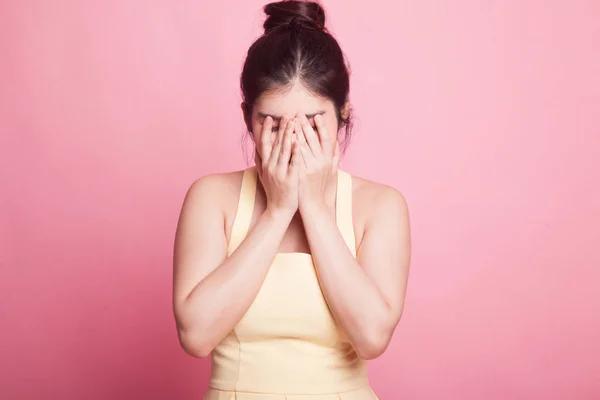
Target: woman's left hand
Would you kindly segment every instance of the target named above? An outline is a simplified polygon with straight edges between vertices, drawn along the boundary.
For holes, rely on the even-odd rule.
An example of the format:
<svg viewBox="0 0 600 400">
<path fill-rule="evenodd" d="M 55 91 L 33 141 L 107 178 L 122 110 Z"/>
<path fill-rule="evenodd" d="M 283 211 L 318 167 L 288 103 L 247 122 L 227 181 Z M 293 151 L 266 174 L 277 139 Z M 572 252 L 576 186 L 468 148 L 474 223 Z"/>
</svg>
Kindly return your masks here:
<svg viewBox="0 0 600 400">
<path fill-rule="evenodd" d="M 327 189 L 335 186 L 337 181 L 337 172 L 340 154 L 339 145 L 329 134 L 322 116 L 317 114 L 314 118 L 317 133 L 313 128 L 305 115 L 301 114 L 296 119 L 296 125 L 295 132 L 303 162 L 301 162 L 299 173 L 299 207 L 300 211 L 312 206 L 323 206 L 327 205 L 326 197 Z"/>
</svg>

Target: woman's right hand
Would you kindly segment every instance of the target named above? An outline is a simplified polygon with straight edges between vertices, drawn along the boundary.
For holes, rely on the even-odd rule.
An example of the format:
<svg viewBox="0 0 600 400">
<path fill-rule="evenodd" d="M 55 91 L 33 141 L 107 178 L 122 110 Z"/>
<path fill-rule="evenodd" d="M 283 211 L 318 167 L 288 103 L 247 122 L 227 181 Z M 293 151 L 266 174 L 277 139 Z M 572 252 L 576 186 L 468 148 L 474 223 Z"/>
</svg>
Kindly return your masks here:
<svg viewBox="0 0 600 400">
<path fill-rule="evenodd" d="M 274 212 L 283 212 L 291 217 L 298 210 L 298 171 L 300 156 L 298 144 L 294 134 L 295 124 L 293 119 L 282 117 L 276 134 L 273 133 L 273 121 L 272 117 L 266 117 L 264 121 L 260 144 L 257 148 L 255 159 L 258 175 L 267 197 L 267 210 Z"/>
</svg>

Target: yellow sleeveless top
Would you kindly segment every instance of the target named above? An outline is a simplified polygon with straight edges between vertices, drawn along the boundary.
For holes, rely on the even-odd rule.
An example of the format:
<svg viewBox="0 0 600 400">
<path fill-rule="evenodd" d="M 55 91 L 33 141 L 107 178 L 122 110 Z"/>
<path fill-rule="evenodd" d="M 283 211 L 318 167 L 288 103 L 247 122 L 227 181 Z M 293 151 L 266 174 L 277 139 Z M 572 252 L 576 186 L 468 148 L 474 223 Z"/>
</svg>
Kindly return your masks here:
<svg viewBox="0 0 600 400">
<path fill-rule="evenodd" d="M 358 357 L 342 331 L 338 328 L 323 296 L 311 255 L 306 253 L 277 253 L 259 293 L 246 313 L 231 332 L 212 352 L 212 366 L 210 386 L 204 400 L 372 400 L 377 399 L 369 385 L 364 361 Z M 257 185 L 257 175 L 256 166 L 244 170 L 240 197 L 229 244 L 228 254 L 232 253 L 244 239 L 249 229 L 253 212 Z M 342 235 L 353 254 L 357 255 L 352 220 L 352 180 L 348 173 L 338 170 L 336 202 L 336 221 Z"/>
</svg>

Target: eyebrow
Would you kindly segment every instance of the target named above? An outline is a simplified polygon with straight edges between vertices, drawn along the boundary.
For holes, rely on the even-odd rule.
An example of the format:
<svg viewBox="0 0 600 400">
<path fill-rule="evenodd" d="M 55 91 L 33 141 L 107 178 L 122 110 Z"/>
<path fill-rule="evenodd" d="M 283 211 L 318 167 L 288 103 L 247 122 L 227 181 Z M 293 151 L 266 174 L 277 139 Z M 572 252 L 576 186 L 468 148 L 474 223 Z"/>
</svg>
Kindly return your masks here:
<svg viewBox="0 0 600 400">
<path fill-rule="evenodd" d="M 258 112 L 258 116 L 263 119 L 264 119 L 269 116 L 275 121 L 279 122 L 281 118 L 281 116 L 272 115 L 263 113 L 262 112 Z M 307 119 L 309 119 L 313 118 L 317 115 L 322 115 L 326 112 L 324 111 L 317 111 L 316 113 L 310 114 L 306 114 Z"/>
</svg>

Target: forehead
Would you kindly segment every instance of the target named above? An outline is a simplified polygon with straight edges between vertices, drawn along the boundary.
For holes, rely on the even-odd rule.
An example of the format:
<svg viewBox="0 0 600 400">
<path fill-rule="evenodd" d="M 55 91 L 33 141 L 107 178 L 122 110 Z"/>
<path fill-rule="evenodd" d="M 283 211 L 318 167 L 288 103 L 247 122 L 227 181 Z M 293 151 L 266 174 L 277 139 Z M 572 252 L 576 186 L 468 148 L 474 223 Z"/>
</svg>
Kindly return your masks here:
<svg viewBox="0 0 600 400">
<path fill-rule="evenodd" d="M 267 92 L 260 96 L 255 103 L 253 113 L 256 114 L 269 115 L 278 117 L 283 116 L 292 116 L 300 113 L 309 115 L 333 110 L 333 103 L 331 100 L 317 96 L 309 92 L 300 85 L 298 83 L 289 89 Z"/>
</svg>

